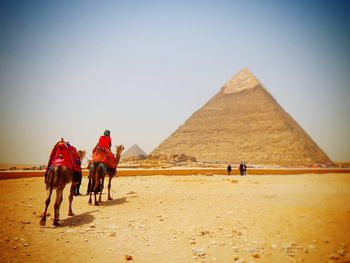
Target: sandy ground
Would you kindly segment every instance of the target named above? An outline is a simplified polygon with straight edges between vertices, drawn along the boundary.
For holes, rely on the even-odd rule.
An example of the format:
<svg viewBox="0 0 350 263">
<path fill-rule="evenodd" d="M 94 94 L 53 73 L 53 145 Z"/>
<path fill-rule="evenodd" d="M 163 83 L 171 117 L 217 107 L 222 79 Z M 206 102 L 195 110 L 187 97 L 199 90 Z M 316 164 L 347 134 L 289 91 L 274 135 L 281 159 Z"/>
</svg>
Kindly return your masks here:
<svg viewBox="0 0 350 263">
<path fill-rule="evenodd" d="M 0 262 L 127 262 L 126 255 L 130 255 L 129 262 L 283 262 L 350 262 L 350 174 L 306 174 L 302 175 L 229 176 L 218 175 L 210 176 L 168 176 L 122 177 L 114 178 L 112 187 L 113 201 L 106 201 L 106 194 L 102 195 L 105 202 L 98 206 L 88 205 L 88 196 L 80 196 L 73 199 L 73 211 L 76 215 L 68 218 L 68 185 L 65 190 L 64 200 L 61 209 L 61 226 L 52 227 L 53 200 L 49 209 L 50 216 L 45 227 L 39 227 L 39 216 L 43 210 L 46 193 L 43 178 L 35 178 L 0 180 Z M 86 192 L 87 179 L 83 178 L 82 193 Z"/>
</svg>

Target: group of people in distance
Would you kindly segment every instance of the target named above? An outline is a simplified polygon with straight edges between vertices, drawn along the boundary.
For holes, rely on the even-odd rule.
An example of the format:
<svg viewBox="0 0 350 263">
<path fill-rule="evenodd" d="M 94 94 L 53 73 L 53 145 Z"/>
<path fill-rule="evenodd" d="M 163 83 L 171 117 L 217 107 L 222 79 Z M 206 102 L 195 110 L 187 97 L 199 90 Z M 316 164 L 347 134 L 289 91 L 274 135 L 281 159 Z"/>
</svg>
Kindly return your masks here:
<svg viewBox="0 0 350 263">
<path fill-rule="evenodd" d="M 238 168 L 239 168 L 240 174 L 242 176 L 246 175 L 247 173 L 247 167 L 245 163 L 243 162 L 241 162 Z M 231 175 L 232 169 L 232 165 L 231 167 L 230 162 L 227 167 L 228 176 L 229 175 Z"/>
</svg>

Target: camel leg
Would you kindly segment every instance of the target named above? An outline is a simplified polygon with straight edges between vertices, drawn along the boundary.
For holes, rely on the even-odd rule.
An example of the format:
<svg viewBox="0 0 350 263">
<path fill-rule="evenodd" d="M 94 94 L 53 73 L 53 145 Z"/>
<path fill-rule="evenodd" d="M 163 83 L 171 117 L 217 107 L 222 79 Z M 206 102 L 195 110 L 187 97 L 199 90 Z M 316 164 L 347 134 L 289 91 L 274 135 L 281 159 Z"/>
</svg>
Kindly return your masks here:
<svg viewBox="0 0 350 263">
<path fill-rule="evenodd" d="M 98 190 L 99 184 L 95 184 L 94 191 L 94 205 L 99 205 L 99 203 L 97 201 L 97 197 L 96 197 L 98 193 Z"/>
<path fill-rule="evenodd" d="M 59 225 L 59 211 L 60 205 L 62 201 L 63 197 L 63 189 L 61 188 L 57 188 L 56 193 L 56 200 L 54 206 L 54 218 L 53 225 L 55 225 L 55 226 Z"/>
<path fill-rule="evenodd" d="M 58 220 L 59 222 L 60 215 L 59 217 L 60 212 L 60 208 L 63 200 L 63 194 L 64 186 L 62 189 L 62 193 L 59 200 L 58 211 L 58 218 L 57 216 Z"/>
<path fill-rule="evenodd" d="M 50 199 L 53 191 L 53 187 L 50 187 L 48 196 L 45 202 L 45 210 L 42 217 L 40 221 L 40 225 L 43 226 L 45 226 L 46 222 L 46 216 L 48 207 L 50 203 Z"/>
<path fill-rule="evenodd" d="M 101 185 L 99 197 L 99 203 L 102 203 L 102 193 L 104 186 L 104 176 L 101 180 Z"/>
<path fill-rule="evenodd" d="M 91 184 L 89 188 L 90 193 L 88 194 L 90 195 L 89 200 L 89 204 L 92 204 L 92 194 L 96 195 L 95 192 L 95 188 L 96 180 L 92 178 L 91 179 Z M 95 198 L 96 201 L 96 198 L 97 197 L 93 197 Z M 96 202 L 95 200 L 95 204 Z"/>
<path fill-rule="evenodd" d="M 93 179 L 92 179 L 96 172 L 96 168 L 95 164 L 91 163 L 93 164 L 90 164 L 89 171 L 88 179 L 87 194 L 91 193 L 93 189 Z M 89 203 L 91 203 L 90 201 Z"/>
<path fill-rule="evenodd" d="M 78 183 L 77 182 L 73 182 L 72 180 L 70 191 L 69 200 L 69 209 L 68 216 L 72 216 L 74 215 L 72 209 L 72 204 L 74 192 L 76 188 Z"/>
<path fill-rule="evenodd" d="M 85 194 L 89 194 L 93 191 L 91 191 L 91 187 L 92 183 L 90 182 L 92 182 L 91 178 L 88 178 L 88 180 L 87 193 Z"/>
<path fill-rule="evenodd" d="M 108 189 L 108 200 L 113 200 L 113 198 L 112 198 L 110 193 L 111 187 L 112 176 L 109 176 Z"/>
<path fill-rule="evenodd" d="M 94 188 L 95 180 L 91 178 L 89 178 L 89 184 L 88 188 L 89 192 L 89 199 L 88 203 L 91 204 L 92 204 L 92 195 Z"/>
<path fill-rule="evenodd" d="M 92 204 L 92 191 L 90 191 L 89 195 L 89 199 L 88 203 L 91 204 Z"/>
<path fill-rule="evenodd" d="M 98 194 L 99 185 L 98 181 L 99 182 L 98 180 L 94 179 L 93 178 L 91 186 L 91 190 L 90 197 L 93 191 L 94 195 L 94 205 L 99 205 L 97 201 L 97 199 L 96 195 Z"/>
</svg>

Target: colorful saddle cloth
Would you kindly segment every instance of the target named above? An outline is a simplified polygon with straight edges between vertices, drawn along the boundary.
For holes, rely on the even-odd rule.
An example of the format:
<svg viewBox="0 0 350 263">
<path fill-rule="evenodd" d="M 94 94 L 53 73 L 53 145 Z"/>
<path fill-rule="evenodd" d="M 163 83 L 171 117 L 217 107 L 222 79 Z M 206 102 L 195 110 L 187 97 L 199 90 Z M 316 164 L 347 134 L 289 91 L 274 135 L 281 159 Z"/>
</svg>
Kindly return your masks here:
<svg viewBox="0 0 350 263">
<path fill-rule="evenodd" d="M 64 141 L 62 140 L 55 144 L 55 145 L 51 152 L 50 157 L 47 168 L 47 171 L 50 167 L 55 166 L 65 166 L 75 171 L 81 171 L 80 160 L 77 151 L 75 147 L 70 145 Z"/>
<path fill-rule="evenodd" d="M 100 146 L 101 145 L 96 145 L 93 150 L 92 155 L 92 163 L 97 163 L 97 162 L 106 164 L 108 168 L 115 169 L 116 167 L 116 163 L 115 158 L 112 152 L 111 152 L 109 148 Z"/>
</svg>

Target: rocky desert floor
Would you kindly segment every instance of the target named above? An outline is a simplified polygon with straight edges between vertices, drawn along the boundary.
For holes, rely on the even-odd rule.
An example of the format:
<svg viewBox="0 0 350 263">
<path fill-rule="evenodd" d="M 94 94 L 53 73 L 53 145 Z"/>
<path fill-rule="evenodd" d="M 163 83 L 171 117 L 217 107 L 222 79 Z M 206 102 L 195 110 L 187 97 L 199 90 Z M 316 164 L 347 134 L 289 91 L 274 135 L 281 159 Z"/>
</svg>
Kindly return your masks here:
<svg viewBox="0 0 350 263">
<path fill-rule="evenodd" d="M 0 262 L 167 262 L 344 262 L 350 262 L 350 174 L 305 174 L 301 175 L 227 176 L 222 175 L 204 176 L 155 176 L 117 177 L 113 179 L 112 193 L 114 200 L 106 201 L 108 195 L 102 194 L 103 202 L 100 206 L 88 205 L 88 195 L 75 197 L 73 201 L 73 211 L 76 216 L 68 217 L 68 186 L 66 187 L 60 215 L 61 225 L 57 227 L 52 226 L 54 194 L 49 209 L 50 216 L 45 227 L 39 225 L 40 215 L 43 211 L 46 194 L 43 178 L 35 178 L 0 180 Z M 87 180 L 85 176 L 81 189 L 81 193 L 86 193 Z"/>
</svg>

